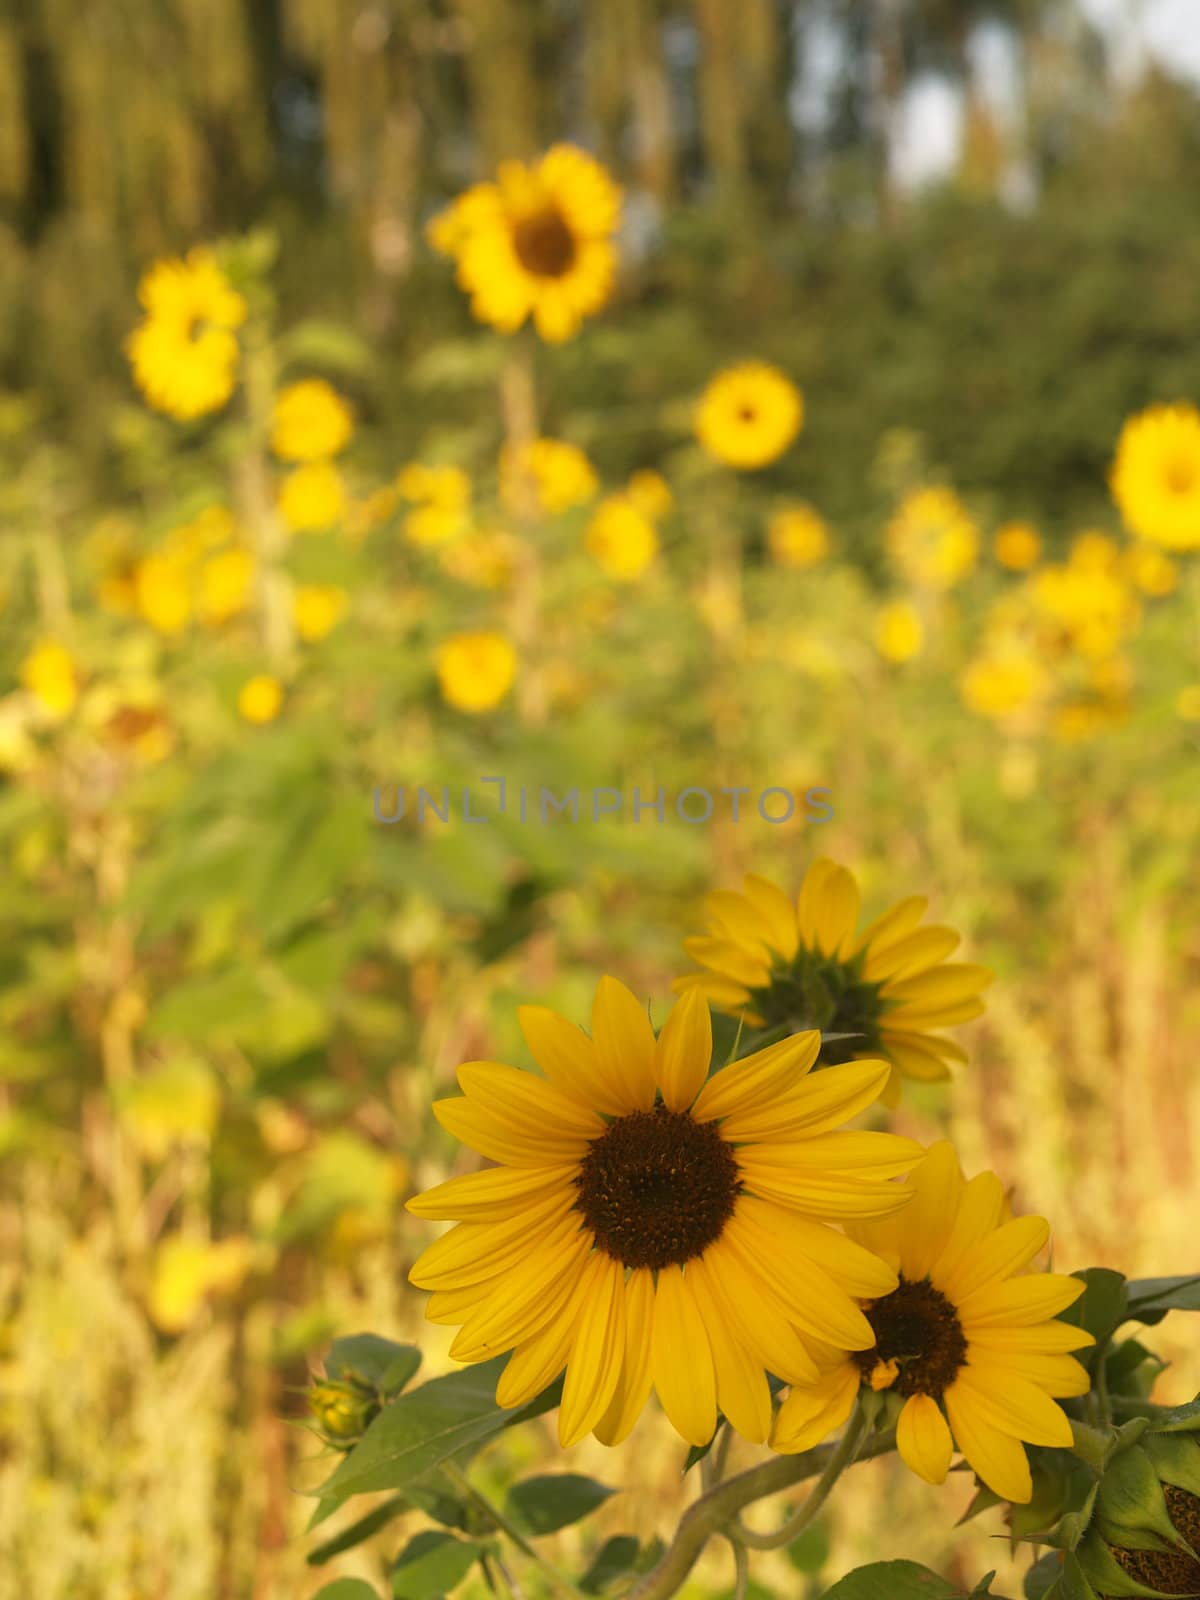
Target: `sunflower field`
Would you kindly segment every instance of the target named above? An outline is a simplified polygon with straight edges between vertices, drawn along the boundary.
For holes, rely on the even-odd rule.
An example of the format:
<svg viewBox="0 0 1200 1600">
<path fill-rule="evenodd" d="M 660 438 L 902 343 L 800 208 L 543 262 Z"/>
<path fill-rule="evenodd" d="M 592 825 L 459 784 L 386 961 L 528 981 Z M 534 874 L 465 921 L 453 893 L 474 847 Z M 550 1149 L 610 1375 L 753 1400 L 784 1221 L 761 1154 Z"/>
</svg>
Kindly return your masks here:
<svg viewBox="0 0 1200 1600">
<path fill-rule="evenodd" d="M 1147 52 L 1128 58 L 1075 0 L 1004 6 L 617 0 L 605 7 L 499 0 L 169 0 L 89 8 L 40 0 L 0 24 L 0 1600 L 539 1600 L 543 1597 L 1079 1600 L 1200 1595 L 1200 804 L 1200 225 L 1194 206 L 1200 87 Z M 900 116 L 933 77 L 958 96 L 955 153 L 925 185 L 902 176 Z"/>
</svg>

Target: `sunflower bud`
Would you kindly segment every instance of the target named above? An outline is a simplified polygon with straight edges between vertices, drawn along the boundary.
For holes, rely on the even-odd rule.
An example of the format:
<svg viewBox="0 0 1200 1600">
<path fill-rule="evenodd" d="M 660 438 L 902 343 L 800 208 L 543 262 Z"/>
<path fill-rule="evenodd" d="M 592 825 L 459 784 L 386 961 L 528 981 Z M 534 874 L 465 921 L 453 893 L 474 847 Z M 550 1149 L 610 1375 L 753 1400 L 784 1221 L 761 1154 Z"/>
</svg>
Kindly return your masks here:
<svg viewBox="0 0 1200 1600">
<path fill-rule="evenodd" d="M 322 1438 L 335 1449 L 348 1450 L 357 1442 L 381 1408 L 380 1398 L 373 1387 L 352 1377 L 347 1380 L 319 1379 L 312 1384 L 307 1393 L 307 1404 L 318 1422 Z"/>
<path fill-rule="evenodd" d="M 1116 1439 L 1082 1514 L 1063 1519 L 1054 1542 L 1069 1550 L 1062 1575 L 1047 1593 L 1045 1600 L 1122 1600 L 1126 1597 L 1200 1597 L 1200 1402 L 1162 1413 L 1143 1430 L 1128 1428 Z"/>
</svg>

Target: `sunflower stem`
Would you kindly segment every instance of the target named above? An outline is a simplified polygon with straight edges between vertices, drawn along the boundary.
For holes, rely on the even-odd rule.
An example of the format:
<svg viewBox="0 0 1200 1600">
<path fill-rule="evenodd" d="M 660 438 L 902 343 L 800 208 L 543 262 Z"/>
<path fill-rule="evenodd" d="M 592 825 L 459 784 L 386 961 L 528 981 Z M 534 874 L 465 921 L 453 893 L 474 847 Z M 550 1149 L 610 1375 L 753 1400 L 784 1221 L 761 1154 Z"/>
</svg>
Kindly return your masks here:
<svg viewBox="0 0 1200 1600">
<path fill-rule="evenodd" d="M 442 1472 L 460 1493 L 465 1496 L 534 1563 L 554 1590 L 575 1600 L 584 1600 L 584 1592 L 562 1575 L 541 1555 L 520 1530 L 482 1491 L 477 1488 L 452 1461 L 442 1462 Z M 507 1582 L 511 1583 L 498 1556 L 495 1556 L 497 1566 Z"/>
<path fill-rule="evenodd" d="M 781 1492 L 811 1477 L 824 1474 L 832 1457 L 841 1449 L 841 1443 L 793 1455 L 776 1456 L 721 1483 L 694 1503 L 681 1519 L 671 1544 L 655 1567 L 623 1595 L 623 1600 L 663 1600 L 680 1589 L 709 1539 L 746 1506 L 769 1495 Z M 894 1428 L 866 1439 L 857 1452 L 857 1458 L 865 1460 L 890 1452 L 896 1444 Z"/>
<path fill-rule="evenodd" d="M 734 1527 L 737 1539 L 752 1549 L 770 1550 L 785 1547 L 791 1543 L 809 1526 L 828 1498 L 839 1477 L 856 1459 L 867 1435 L 867 1423 L 859 1407 L 855 1411 L 842 1437 L 837 1443 L 817 1482 L 802 1505 L 774 1532 L 762 1533 L 746 1528 L 739 1519 L 735 1519 Z"/>
<path fill-rule="evenodd" d="M 749 1561 L 747 1548 L 738 1535 L 727 1529 L 726 1534 L 733 1551 L 735 1562 L 735 1582 L 732 1600 L 745 1600 L 748 1591 L 749 1569 Z"/>
</svg>

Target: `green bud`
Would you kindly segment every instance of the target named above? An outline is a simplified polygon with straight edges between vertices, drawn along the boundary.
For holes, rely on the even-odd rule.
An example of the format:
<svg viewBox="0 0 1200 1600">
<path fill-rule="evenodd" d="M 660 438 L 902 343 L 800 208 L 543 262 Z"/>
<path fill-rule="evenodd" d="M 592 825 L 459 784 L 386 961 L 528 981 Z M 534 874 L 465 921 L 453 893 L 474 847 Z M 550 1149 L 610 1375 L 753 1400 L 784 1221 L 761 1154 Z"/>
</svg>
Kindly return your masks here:
<svg viewBox="0 0 1200 1600">
<path fill-rule="evenodd" d="M 338 1449 L 348 1450 L 356 1443 L 381 1408 L 379 1397 L 373 1388 L 359 1381 L 344 1381 L 325 1378 L 315 1381 L 307 1391 L 307 1404 L 319 1423 L 322 1436 L 327 1443 Z"/>
</svg>

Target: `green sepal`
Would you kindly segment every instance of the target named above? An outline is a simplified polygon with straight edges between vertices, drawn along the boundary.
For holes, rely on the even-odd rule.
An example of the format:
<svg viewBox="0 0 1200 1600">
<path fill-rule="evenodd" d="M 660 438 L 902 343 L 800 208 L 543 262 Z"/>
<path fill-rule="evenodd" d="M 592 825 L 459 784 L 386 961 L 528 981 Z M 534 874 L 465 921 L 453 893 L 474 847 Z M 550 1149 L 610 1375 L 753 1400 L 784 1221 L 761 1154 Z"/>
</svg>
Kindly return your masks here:
<svg viewBox="0 0 1200 1600">
<path fill-rule="evenodd" d="M 1164 1591 L 1153 1589 L 1139 1582 L 1124 1571 L 1098 1533 L 1091 1532 L 1073 1557 L 1068 1555 L 1067 1560 L 1077 1559 L 1081 1571 L 1097 1595 L 1116 1600 L 1123 1600 L 1127 1597 L 1140 1597 L 1144 1600 L 1164 1600 Z"/>
<path fill-rule="evenodd" d="M 1138 1549 L 1187 1548 L 1171 1522 L 1162 1490 L 1153 1462 L 1140 1444 L 1117 1455 L 1106 1471 L 1099 1487 L 1093 1525 L 1109 1543 Z"/>
<path fill-rule="evenodd" d="M 1178 1433 L 1160 1434 L 1154 1433 L 1147 1437 L 1142 1447 L 1152 1462 L 1160 1481 L 1188 1491 L 1200 1497 L 1200 1444 L 1185 1434 Z"/>
<path fill-rule="evenodd" d="M 1196 1399 L 1181 1406 L 1162 1411 L 1153 1424 L 1156 1433 L 1172 1433 L 1200 1432 L 1200 1395 Z"/>
</svg>

